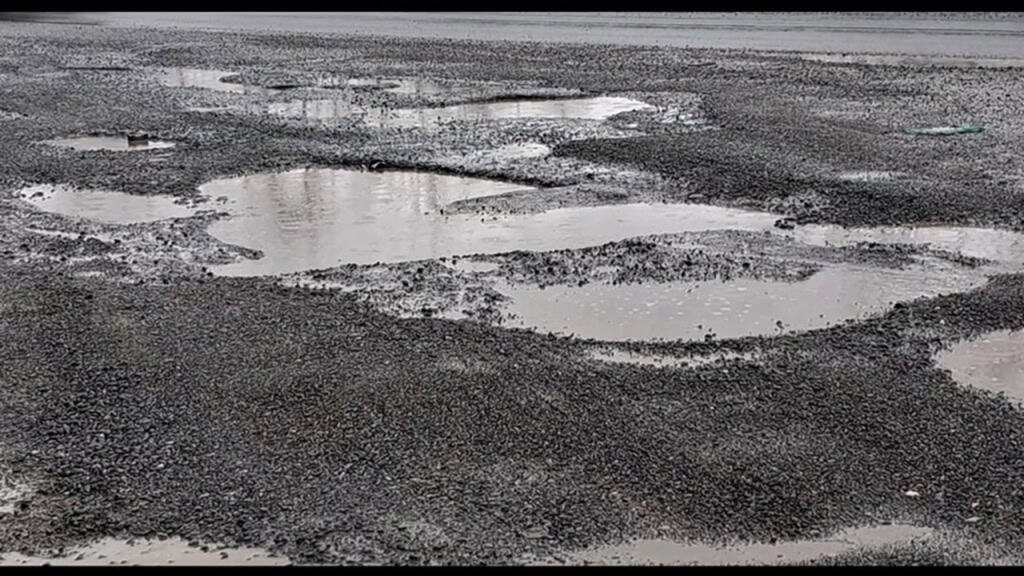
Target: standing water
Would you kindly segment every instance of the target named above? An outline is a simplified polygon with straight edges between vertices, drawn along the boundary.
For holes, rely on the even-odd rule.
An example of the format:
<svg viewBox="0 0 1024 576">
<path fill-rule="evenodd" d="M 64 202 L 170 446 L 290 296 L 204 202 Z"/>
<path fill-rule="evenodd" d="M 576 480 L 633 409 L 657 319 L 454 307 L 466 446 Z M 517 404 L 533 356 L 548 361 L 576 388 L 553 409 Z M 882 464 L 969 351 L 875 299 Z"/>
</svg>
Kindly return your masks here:
<svg viewBox="0 0 1024 576">
<path fill-rule="evenodd" d="M 453 121 L 478 121 L 520 119 L 576 119 L 601 121 L 623 112 L 651 109 L 651 105 L 630 98 L 603 96 L 602 97 L 472 103 L 435 108 L 409 108 L 397 109 L 367 108 L 356 105 L 343 96 L 325 99 L 301 99 L 285 102 L 273 102 L 255 106 L 251 111 L 295 118 L 314 120 L 335 120 L 347 118 L 357 118 L 368 125 L 383 128 L 426 128 Z"/>
<path fill-rule="evenodd" d="M 19 196 L 42 210 L 70 217 L 78 217 L 113 224 L 125 224 L 154 221 L 164 219 L 190 216 L 195 212 L 186 206 L 175 203 L 173 198 L 166 196 L 140 196 L 111 191 L 79 190 L 66 186 L 56 185 L 36 185 L 21 190 Z"/>
<path fill-rule="evenodd" d="M 937 359 L 938 365 L 951 371 L 955 380 L 960 383 L 995 392 L 1001 392 L 1018 402 L 1024 402 L 1024 331 L 1004 331 L 988 333 L 974 340 L 960 342 L 950 350 L 940 353 Z"/>
<path fill-rule="evenodd" d="M 442 209 L 451 202 L 521 190 L 526 186 L 484 180 L 405 171 L 363 172 L 353 170 L 313 169 L 250 176 L 212 181 L 199 189 L 210 198 L 227 197 L 226 209 L 236 216 L 211 224 L 210 233 L 222 241 L 262 250 L 265 258 L 219 267 L 217 272 L 227 275 L 271 275 L 349 263 L 364 264 L 418 260 L 466 254 L 577 248 L 648 234 L 712 229 L 770 230 L 775 215 L 701 205 L 657 205 L 639 204 L 558 209 L 536 214 L 482 217 L 474 214 L 442 214 Z"/>
<path fill-rule="evenodd" d="M 176 145 L 172 142 L 163 141 L 144 138 L 136 140 L 124 135 L 118 136 L 88 136 L 54 139 L 41 142 L 53 146 L 68 148 L 81 151 L 142 151 L 171 148 Z"/>
<path fill-rule="evenodd" d="M 507 325 L 532 328 L 544 332 L 610 341 L 664 339 L 700 340 L 710 333 L 719 338 L 777 334 L 784 331 L 813 329 L 885 311 L 895 302 L 968 290 L 984 283 L 986 279 L 972 272 L 948 268 L 916 266 L 903 270 L 847 265 L 827 266 L 804 281 L 792 282 L 745 279 L 633 284 L 589 284 L 582 286 L 502 286 L 498 290 L 513 299 L 507 310 L 515 318 Z"/>
</svg>

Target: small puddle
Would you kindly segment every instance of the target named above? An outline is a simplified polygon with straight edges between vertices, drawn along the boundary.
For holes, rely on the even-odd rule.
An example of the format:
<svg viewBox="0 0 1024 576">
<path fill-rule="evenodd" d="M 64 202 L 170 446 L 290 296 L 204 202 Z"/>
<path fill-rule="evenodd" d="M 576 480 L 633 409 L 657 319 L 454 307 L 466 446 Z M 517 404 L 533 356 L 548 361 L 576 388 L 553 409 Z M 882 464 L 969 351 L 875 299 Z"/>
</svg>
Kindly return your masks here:
<svg viewBox="0 0 1024 576">
<path fill-rule="evenodd" d="M 895 180 L 903 175 L 899 172 L 887 171 L 873 171 L 865 170 L 863 171 L 852 171 L 842 172 L 837 175 L 837 179 L 842 181 L 861 182 L 883 182 Z"/>
<path fill-rule="evenodd" d="M 0 566 L 33 565 L 37 566 L 47 564 L 54 566 L 93 565 L 279 565 L 290 564 L 287 558 L 269 555 L 265 550 L 253 548 L 224 548 L 212 546 L 205 553 L 201 548 L 191 547 L 181 538 L 169 538 L 165 540 L 139 540 L 129 541 L 107 538 L 89 545 L 75 548 L 60 557 L 26 556 L 19 553 L 9 552 L 0 553 Z"/>
<path fill-rule="evenodd" d="M 614 349 L 607 350 L 595 350 L 590 352 L 589 357 L 602 362 L 628 364 L 659 367 L 697 367 L 729 360 L 751 360 L 756 356 L 750 352 L 744 354 L 729 352 L 723 352 L 706 355 L 676 357 L 654 354 L 646 354 Z"/>
<path fill-rule="evenodd" d="M 176 88 L 200 88 L 223 92 L 238 93 L 261 93 L 262 89 L 235 83 L 224 82 L 220 79 L 235 75 L 235 72 L 187 68 L 166 68 L 158 71 L 156 75 L 157 80 L 164 86 Z"/>
<path fill-rule="evenodd" d="M 176 143 L 145 138 L 135 139 L 123 136 L 89 136 L 53 139 L 44 141 L 41 143 L 82 151 L 141 151 L 171 148 Z"/>
<path fill-rule="evenodd" d="M 950 370 L 955 380 L 961 383 L 994 392 L 1001 392 L 1018 402 L 1024 402 L 1024 331 L 1004 331 L 991 332 L 975 340 L 958 342 L 952 349 L 938 353 L 937 362 L 940 367 Z"/>
<path fill-rule="evenodd" d="M 781 234 L 805 243 L 820 246 L 847 246 L 862 242 L 871 242 L 883 244 L 893 244 L 928 245 L 932 248 L 995 261 L 1003 264 L 1024 265 L 1024 234 L 1005 230 L 983 228 L 926 226 L 916 227 L 843 228 L 838 226 L 812 224 L 799 226 L 794 230 Z"/>
<path fill-rule="evenodd" d="M 807 280 L 792 283 L 749 279 L 634 284 L 589 284 L 582 286 L 547 286 L 497 284 L 495 289 L 511 298 L 504 311 L 512 316 L 505 326 L 528 328 L 544 332 L 610 341 L 666 339 L 700 340 L 712 333 L 719 339 L 814 329 L 886 311 L 895 302 L 968 290 L 984 283 L 986 279 L 978 273 L 919 265 L 905 271 L 849 265 L 826 266 Z"/>
<path fill-rule="evenodd" d="M 520 119 L 572 119 L 601 121 L 620 113 L 637 110 L 654 109 L 651 105 L 630 98 L 601 96 L 603 97 L 505 101 L 462 104 L 436 108 L 408 108 L 398 109 L 368 108 L 356 105 L 349 98 L 308 99 L 268 103 L 252 107 L 252 112 L 312 120 L 337 120 L 349 118 L 358 119 L 365 124 L 381 128 L 428 128 L 452 121 L 478 121 Z"/>
<path fill-rule="evenodd" d="M 456 255 L 580 248 L 640 235 L 713 229 L 765 230 L 773 228 L 774 215 L 710 206 L 674 204 L 636 204 L 556 209 L 537 214 L 489 216 L 466 214 L 444 215 L 440 210 L 451 202 L 521 190 L 529 187 L 493 181 L 405 171 L 364 172 L 352 170 L 312 169 L 216 180 L 199 187 L 201 192 L 210 198 L 227 197 L 225 209 L 235 216 L 212 223 L 208 231 L 221 241 L 261 250 L 265 258 L 218 267 L 216 273 L 234 276 L 269 275 L 336 266 L 344 263 L 369 264 L 440 258 Z"/>
<path fill-rule="evenodd" d="M 151 196 L 131 195 L 113 191 L 79 190 L 66 186 L 45 184 L 32 186 L 21 190 L 19 196 L 39 209 L 69 217 L 78 217 L 111 224 L 126 224 L 192 216 L 195 212 L 187 206 L 175 203 L 173 198 L 166 196 Z"/>
<path fill-rule="evenodd" d="M 604 120 L 621 113 L 632 111 L 654 109 L 654 106 L 634 99 L 621 97 L 600 96 L 589 98 L 576 98 L 541 100 L 522 100 L 464 104 L 426 110 L 432 113 L 438 121 L 449 120 L 490 120 L 528 118 L 539 119 L 567 119 Z"/>
<path fill-rule="evenodd" d="M 872 548 L 930 538 L 934 533 L 934 529 L 910 525 L 893 524 L 844 530 L 830 538 L 796 541 L 788 541 L 771 544 L 756 543 L 731 546 L 718 546 L 696 542 L 679 542 L 667 540 L 641 540 L 619 545 L 598 547 L 570 555 L 571 562 L 607 565 L 752 565 L 796 563 L 839 554 L 859 548 Z"/>
</svg>

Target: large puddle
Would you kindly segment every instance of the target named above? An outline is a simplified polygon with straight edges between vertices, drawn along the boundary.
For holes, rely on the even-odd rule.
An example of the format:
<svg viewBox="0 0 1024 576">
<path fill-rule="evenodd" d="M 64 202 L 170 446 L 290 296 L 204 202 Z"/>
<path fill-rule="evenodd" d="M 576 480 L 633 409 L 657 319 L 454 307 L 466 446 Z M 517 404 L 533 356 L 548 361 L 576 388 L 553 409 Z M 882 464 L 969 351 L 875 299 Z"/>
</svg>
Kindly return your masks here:
<svg viewBox="0 0 1024 576">
<path fill-rule="evenodd" d="M 929 528 L 910 525 L 893 524 L 844 530 L 832 537 L 814 540 L 786 541 L 773 544 L 751 544 L 728 546 L 718 546 L 696 542 L 679 542 L 667 540 L 641 540 L 619 545 L 603 546 L 574 553 L 570 557 L 572 563 L 611 565 L 752 565 L 799 563 L 844 553 L 863 548 L 873 548 L 931 538 L 935 531 Z"/>
<path fill-rule="evenodd" d="M 79 190 L 66 186 L 54 185 L 35 185 L 21 190 L 19 196 L 42 210 L 70 217 L 78 217 L 113 224 L 126 224 L 189 216 L 195 212 L 187 206 L 175 203 L 174 199 L 166 196 L 140 196 L 111 191 Z"/>
<path fill-rule="evenodd" d="M 366 172 L 342 169 L 308 169 L 216 180 L 199 187 L 210 199 L 226 199 L 225 209 L 236 216 L 216 223 L 209 229 L 218 239 L 262 250 L 267 255 L 259 261 L 226 267 L 220 272 L 231 275 L 278 274 L 347 263 L 362 264 L 405 261 L 456 255 L 580 248 L 641 235 L 723 229 L 770 232 L 816 246 L 840 246 L 866 242 L 924 245 L 1007 264 L 1024 264 L 1024 235 L 1007 231 L 977 228 L 923 227 L 844 228 L 824 225 L 801 226 L 786 232 L 773 227 L 777 214 L 693 204 L 632 204 L 554 209 L 540 214 L 487 216 L 442 213 L 444 206 L 455 201 L 523 190 L 526 186 L 487 180 L 405 171 Z"/>
<path fill-rule="evenodd" d="M 484 217 L 470 214 L 443 215 L 442 208 L 453 201 L 523 190 L 524 186 L 479 179 L 454 177 L 420 172 L 365 172 L 350 170 L 310 169 L 213 181 L 200 187 L 202 193 L 214 199 L 226 197 L 225 209 L 237 216 L 214 223 L 208 231 L 219 240 L 264 251 L 264 258 L 217 268 L 224 275 L 266 275 L 337 266 L 345 263 L 368 264 L 428 259 L 463 254 L 578 248 L 645 234 L 718 229 L 762 230 L 771 228 L 775 218 L 771 215 L 702 205 L 622 205 L 558 209 L 538 214 Z"/>
<path fill-rule="evenodd" d="M 846 265 L 827 266 L 804 281 L 789 282 L 742 279 L 720 281 L 568 286 L 500 285 L 498 290 L 512 299 L 506 310 L 513 317 L 505 325 L 565 335 L 611 341 L 666 339 L 700 340 L 712 334 L 717 338 L 778 334 L 784 331 L 814 329 L 883 312 L 896 302 L 968 290 L 984 283 L 986 278 L 970 271 L 962 271 L 948 267 L 917 266 L 904 270 Z"/>
<path fill-rule="evenodd" d="M 123 135 L 119 136 L 88 136 L 52 139 L 41 142 L 53 146 L 68 148 L 81 151 L 141 151 L 171 148 L 176 143 L 145 138 L 135 139 Z"/>
<path fill-rule="evenodd" d="M 572 119 L 601 121 L 621 113 L 631 111 L 653 109 L 651 105 L 629 98 L 608 96 L 541 100 L 525 100 L 462 104 L 435 108 L 368 108 L 354 104 L 351 99 L 340 96 L 335 98 L 317 99 L 300 99 L 284 102 L 270 102 L 251 107 L 249 112 L 312 120 L 333 120 L 356 119 L 368 125 L 381 128 L 428 128 L 455 121 L 476 121 L 522 119 Z"/>
<path fill-rule="evenodd" d="M 715 230 L 760 231 L 812 245 L 849 245 L 861 242 L 927 244 L 931 247 L 998 261 L 995 265 L 973 270 L 930 257 L 903 269 L 831 264 L 801 282 L 742 279 L 727 281 L 565 285 L 550 286 L 495 284 L 495 288 L 512 298 L 505 305 L 509 325 L 603 340 L 693 339 L 735 337 L 811 329 L 884 312 L 896 302 L 968 290 L 984 283 L 988 273 L 1019 268 L 1024 261 L 1024 236 L 1012 232 L 965 228 L 905 228 L 847 229 L 821 225 L 799 226 L 792 230 L 775 229 L 776 214 L 694 204 L 633 204 L 562 208 L 536 214 L 490 215 L 444 213 L 452 202 L 522 190 L 527 186 L 487 180 L 407 171 L 365 171 L 341 169 L 303 169 L 216 180 L 201 186 L 199 191 L 231 216 L 212 223 L 207 230 L 222 242 L 262 251 L 264 257 L 213 267 L 216 274 L 231 276 L 277 275 L 349 264 L 393 263 L 467 255 L 583 248 L 639 236 Z M 194 210 L 167 197 L 146 197 L 45 185 L 23 189 L 20 196 L 43 210 L 110 223 L 142 222 L 194 215 Z"/>
<path fill-rule="evenodd" d="M 186 566 L 215 565 L 288 565 L 289 559 L 270 555 L 265 550 L 249 548 L 206 547 L 206 550 L 190 546 L 181 538 L 170 538 L 163 540 L 137 540 L 129 541 L 107 538 L 88 545 L 77 547 L 57 557 L 29 556 L 11 552 L 0 552 L 0 566 L 38 566 L 42 565 L 61 566 L 118 565 L 182 565 Z"/>
<path fill-rule="evenodd" d="M 176 88 L 198 88 L 230 93 L 265 94 L 275 92 L 275 88 L 266 88 L 225 81 L 222 79 L 237 76 L 236 72 L 206 69 L 186 68 L 162 68 L 155 71 L 155 77 L 161 85 Z M 347 78 L 328 76 L 315 79 L 308 87 L 315 88 L 340 89 L 368 89 L 400 94 L 435 94 L 444 92 L 446 88 L 438 83 L 429 79 L 419 78 Z"/>
<path fill-rule="evenodd" d="M 938 365 L 950 370 L 955 380 L 963 384 L 995 392 L 1001 392 L 1017 402 L 1024 402 L 1024 331 L 1007 331 L 1003 330 L 986 334 L 974 340 L 960 342 L 951 349 L 940 353 L 937 358 Z"/>
</svg>

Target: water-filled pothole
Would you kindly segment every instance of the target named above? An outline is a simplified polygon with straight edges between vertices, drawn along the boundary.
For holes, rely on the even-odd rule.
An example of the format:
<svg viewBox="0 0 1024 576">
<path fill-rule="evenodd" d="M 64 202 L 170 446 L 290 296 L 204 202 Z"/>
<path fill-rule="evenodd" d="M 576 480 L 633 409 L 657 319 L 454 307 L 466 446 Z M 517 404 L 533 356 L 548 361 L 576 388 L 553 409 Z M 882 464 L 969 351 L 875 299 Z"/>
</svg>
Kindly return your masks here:
<svg viewBox="0 0 1024 576">
<path fill-rule="evenodd" d="M 677 356 L 670 356 L 655 354 L 647 354 L 616 349 L 592 350 L 589 356 L 594 359 L 603 362 L 617 364 L 631 364 L 645 366 L 651 366 L 659 368 L 697 367 L 732 360 L 752 360 L 757 356 L 752 353 L 743 354 L 731 352 L 718 352 L 705 355 Z"/>
<path fill-rule="evenodd" d="M 235 72 L 187 68 L 166 68 L 158 71 L 156 75 L 157 80 L 164 86 L 178 88 L 199 88 L 232 93 L 242 93 L 261 92 L 263 89 L 222 81 L 222 78 L 233 76 Z"/>
<path fill-rule="evenodd" d="M 169 538 L 162 540 L 135 539 L 128 541 L 110 538 L 105 539 L 66 551 L 62 550 L 62 555 L 56 557 L 28 556 L 11 552 L 0 552 L 0 566 L 33 565 L 73 566 L 102 565 L 288 565 L 289 559 L 269 554 L 265 550 L 254 548 L 233 548 L 214 546 L 193 547 L 180 538 Z"/>
<path fill-rule="evenodd" d="M 210 231 L 223 241 L 251 246 L 268 254 L 259 264 L 242 264 L 221 270 L 231 275 L 275 274 L 347 263 L 363 264 L 427 259 L 463 254 L 578 248 L 637 236 L 718 229 L 766 231 L 816 246 L 846 246 L 864 242 L 922 245 L 1003 263 L 1024 264 L 1024 235 L 1008 231 L 981 228 L 919 227 L 844 228 L 826 225 L 809 225 L 786 231 L 775 228 L 776 214 L 695 204 L 624 204 L 552 209 L 538 214 L 491 216 L 443 213 L 444 206 L 455 201 L 501 194 L 529 187 L 495 181 L 404 171 L 365 172 L 345 169 L 311 169 L 216 180 L 199 187 L 209 198 L 227 198 L 225 208 L 236 216 L 213 224 Z M 538 155 L 547 151 L 537 146 Z"/>
<path fill-rule="evenodd" d="M 391 109 L 362 106 L 343 96 L 333 98 L 313 99 L 300 99 L 284 102 L 270 102 L 252 106 L 250 112 L 313 120 L 331 120 L 356 119 L 370 126 L 382 128 L 429 128 L 453 121 L 476 121 L 522 119 L 569 119 L 602 121 L 623 112 L 652 109 L 651 105 L 630 98 L 606 96 L 589 98 L 575 98 L 540 100 L 526 100 L 468 103 L 435 108 L 403 108 Z"/>
<path fill-rule="evenodd" d="M 986 282 L 977 273 L 955 269 L 916 265 L 906 270 L 847 265 L 826 266 L 806 280 L 791 282 L 746 279 L 633 284 L 590 284 L 579 286 L 498 285 L 497 290 L 512 299 L 504 311 L 512 317 L 505 325 L 565 335 L 611 341 L 666 339 L 701 340 L 712 334 L 717 338 L 732 338 L 818 328 L 886 311 L 895 302 L 968 290 Z"/>
<path fill-rule="evenodd" d="M 143 151 L 170 148 L 176 146 L 174 142 L 163 141 L 146 137 L 132 137 L 124 135 L 117 136 L 87 136 L 53 139 L 42 142 L 45 144 L 82 151 Z"/>
<path fill-rule="evenodd" d="M 937 358 L 938 365 L 951 371 L 955 380 L 960 383 L 995 392 L 1001 392 L 1018 402 L 1024 402 L 1024 331 L 1003 331 L 990 332 L 976 339 L 958 343 L 951 349 L 940 353 Z"/>
<path fill-rule="evenodd" d="M 526 186 L 483 180 L 404 171 L 364 172 L 353 170 L 316 169 L 257 175 L 213 181 L 199 188 L 209 198 L 227 197 L 225 209 L 235 216 L 213 223 L 208 231 L 219 240 L 260 250 L 266 255 L 261 260 L 242 262 L 218 268 L 218 273 L 229 275 L 271 275 L 349 263 L 362 264 L 429 259 L 462 254 L 579 248 L 640 235 L 711 229 L 769 230 L 775 219 L 773 215 L 701 205 L 639 204 L 556 209 L 538 214 L 491 216 L 441 213 L 450 202 L 520 190 Z"/>
<path fill-rule="evenodd" d="M 858 170 L 854 171 L 849 171 L 841 172 L 836 175 L 837 179 L 842 181 L 859 182 L 886 182 L 894 180 L 903 176 L 901 172 L 878 170 Z"/>
<path fill-rule="evenodd" d="M 799 226 L 793 230 L 780 233 L 805 243 L 815 245 L 847 246 L 861 242 L 885 244 L 906 244 L 918 246 L 927 245 L 934 249 L 948 251 L 970 257 L 986 259 L 1005 265 L 1012 265 L 1012 270 L 1024 264 L 1024 234 L 1007 230 L 984 228 L 933 226 L 910 227 L 904 226 L 889 226 L 870 228 L 845 228 L 833 225 L 812 224 Z"/>
<path fill-rule="evenodd" d="M 608 565 L 744 565 L 796 563 L 839 554 L 860 548 L 873 548 L 931 538 L 935 530 L 926 527 L 900 524 L 892 524 L 847 529 L 831 537 L 811 540 L 782 541 L 772 544 L 760 543 L 720 546 L 698 542 L 680 542 L 668 540 L 640 540 L 618 545 L 596 547 L 571 554 L 571 562 Z"/>
<path fill-rule="evenodd" d="M 19 191 L 19 196 L 42 210 L 70 217 L 78 217 L 111 224 L 125 224 L 191 216 L 195 211 L 186 206 L 176 203 L 173 198 L 166 196 L 151 196 L 131 195 L 120 192 L 91 190 L 77 190 L 67 185 L 33 185 Z"/>
<path fill-rule="evenodd" d="M 585 248 L 641 236 L 715 230 L 756 231 L 790 238 L 813 246 L 854 244 L 861 241 L 919 244 L 999 261 L 997 266 L 970 270 L 932 257 L 903 269 L 829 264 L 806 280 L 790 282 L 751 279 L 625 284 L 593 283 L 549 286 L 499 284 L 494 287 L 511 298 L 504 311 L 511 316 L 511 325 L 608 340 L 701 339 L 710 333 L 722 338 L 809 329 L 884 311 L 894 302 L 967 290 L 983 283 L 987 272 L 1024 261 L 1024 237 L 1009 232 L 983 229 L 921 228 L 846 229 L 817 225 L 783 231 L 773 227 L 778 215 L 703 205 L 675 204 L 627 204 L 561 208 L 539 213 L 490 216 L 445 213 L 445 207 L 453 202 L 527 189 L 516 184 L 419 172 L 310 169 L 215 180 L 199 189 L 231 216 L 211 223 L 208 231 L 222 242 L 261 251 L 265 256 L 213 268 L 218 275 L 276 275 L 348 264 L 396 263 L 470 254 L 500 254 Z M 44 210 L 111 223 L 141 222 L 194 215 L 195 211 L 166 197 L 133 196 L 114 192 L 78 191 L 59 186 L 36 186 L 21 191 L 21 196 Z"/>
</svg>

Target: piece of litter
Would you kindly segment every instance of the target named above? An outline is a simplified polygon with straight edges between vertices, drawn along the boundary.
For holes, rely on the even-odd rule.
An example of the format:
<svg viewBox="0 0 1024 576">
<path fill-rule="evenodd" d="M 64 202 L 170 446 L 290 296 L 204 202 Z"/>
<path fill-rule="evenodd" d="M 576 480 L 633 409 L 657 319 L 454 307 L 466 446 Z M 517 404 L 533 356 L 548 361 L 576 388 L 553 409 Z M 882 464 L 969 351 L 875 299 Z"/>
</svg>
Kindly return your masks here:
<svg viewBox="0 0 1024 576">
<path fill-rule="evenodd" d="M 964 520 L 968 523 L 974 523 L 978 522 L 982 519 L 981 518 L 977 516 L 973 516 Z"/>
<path fill-rule="evenodd" d="M 920 495 L 917 491 L 911 490 L 909 490 L 905 492 L 905 496 L 915 498 L 920 496 Z"/>
</svg>

